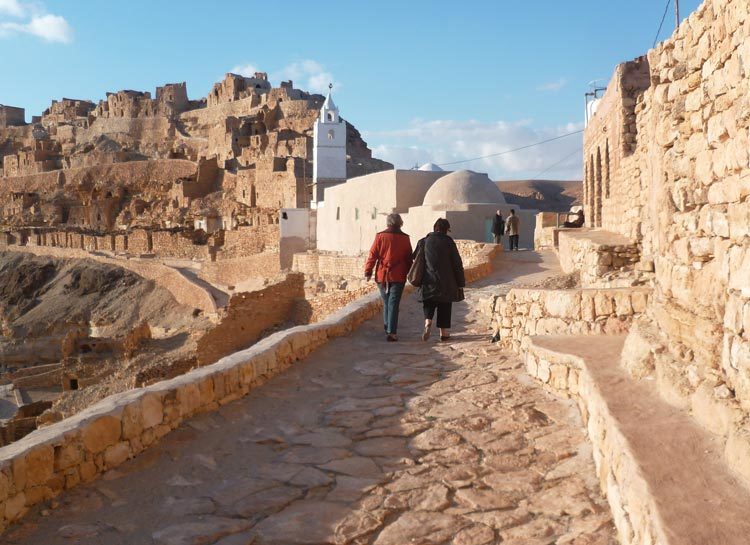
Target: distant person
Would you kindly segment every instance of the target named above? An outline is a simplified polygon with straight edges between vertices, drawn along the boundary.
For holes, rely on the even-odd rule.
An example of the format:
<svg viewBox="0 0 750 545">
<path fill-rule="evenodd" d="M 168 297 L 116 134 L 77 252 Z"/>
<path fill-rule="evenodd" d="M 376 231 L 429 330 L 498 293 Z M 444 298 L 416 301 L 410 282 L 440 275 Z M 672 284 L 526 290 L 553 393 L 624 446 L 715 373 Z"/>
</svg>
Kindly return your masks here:
<svg viewBox="0 0 750 545">
<path fill-rule="evenodd" d="M 448 234 L 450 227 L 448 220 L 441 218 L 436 221 L 432 232 L 418 242 L 418 246 L 423 245 L 425 261 L 424 273 L 419 291 L 419 299 L 423 304 L 425 322 L 422 340 L 427 341 L 430 336 L 433 319 L 436 312 L 441 341 L 447 341 L 450 337 L 452 303 L 463 300 L 463 288 L 465 284 L 465 279 L 462 261 L 455 242 Z"/>
<path fill-rule="evenodd" d="M 582 209 L 576 213 L 577 215 L 576 219 L 572 221 L 566 221 L 563 223 L 563 227 L 570 228 L 580 228 L 584 225 L 585 221 L 584 213 Z"/>
<path fill-rule="evenodd" d="M 509 249 L 510 251 L 519 249 L 519 243 L 520 221 L 513 208 L 510 211 L 510 215 L 507 219 L 506 224 L 506 234 L 509 235 Z"/>
<path fill-rule="evenodd" d="M 497 209 L 495 217 L 493 217 L 492 230 L 493 235 L 495 244 L 502 244 L 502 236 L 504 232 L 505 228 L 505 222 L 502 215 L 501 211 Z"/>
<path fill-rule="evenodd" d="M 409 236 L 401 231 L 403 221 L 400 215 L 394 213 L 387 216 L 387 229 L 377 234 L 369 252 L 365 268 L 365 277 L 369 282 L 375 269 L 375 278 L 378 285 L 383 302 L 384 312 L 384 327 L 387 341 L 394 342 L 398 340 L 397 333 L 400 300 L 404 289 L 407 275 L 412 263 L 412 249 Z"/>
</svg>

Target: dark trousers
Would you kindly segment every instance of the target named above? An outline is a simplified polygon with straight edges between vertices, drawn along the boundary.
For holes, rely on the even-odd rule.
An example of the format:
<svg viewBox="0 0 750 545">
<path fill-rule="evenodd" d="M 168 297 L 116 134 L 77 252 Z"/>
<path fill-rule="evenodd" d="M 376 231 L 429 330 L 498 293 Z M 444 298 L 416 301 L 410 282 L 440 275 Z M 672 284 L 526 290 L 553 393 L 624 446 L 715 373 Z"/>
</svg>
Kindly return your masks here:
<svg viewBox="0 0 750 545">
<path fill-rule="evenodd" d="M 509 235 L 509 250 L 518 250 L 519 248 L 519 235 Z"/>
<path fill-rule="evenodd" d="M 424 301 L 423 304 L 424 318 L 427 320 L 432 320 L 436 310 L 437 310 L 437 327 L 447 329 L 451 328 L 451 319 L 452 303 L 450 302 L 445 303 L 430 301 Z"/>
<path fill-rule="evenodd" d="M 387 284 L 385 283 L 378 283 L 381 296 L 383 300 L 384 318 L 384 327 L 387 334 L 397 334 L 399 308 L 400 302 L 405 285 L 405 282 L 396 283 L 392 282 Z"/>
<path fill-rule="evenodd" d="M 500 234 L 494 234 L 493 236 L 495 245 L 496 244 L 501 244 L 502 240 L 502 235 Z"/>
</svg>

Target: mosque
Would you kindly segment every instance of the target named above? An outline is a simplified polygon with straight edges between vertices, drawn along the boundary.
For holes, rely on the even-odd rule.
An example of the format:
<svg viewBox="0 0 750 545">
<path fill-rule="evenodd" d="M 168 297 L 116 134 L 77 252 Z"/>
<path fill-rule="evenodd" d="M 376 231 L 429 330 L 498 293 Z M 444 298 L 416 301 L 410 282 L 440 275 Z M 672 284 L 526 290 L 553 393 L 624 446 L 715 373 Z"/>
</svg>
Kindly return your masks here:
<svg viewBox="0 0 750 545">
<path fill-rule="evenodd" d="M 413 246 L 432 229 L 437 218 L 447 218 L 451 225 L 451 235 L 456 239 L 493 242 L 492 221 L 498 209 L 506 219 L 513 207 L 520 220 L 520 247 L 533 248 L 536 210 L 522 210 L 508 205 L 497 185 L 486 174 L 465 170 L 449 172 L 430 162 L 415 170 L 387 170 L 345 180 L 346 140 L 337 138 L 343 121 L 329 93 L 316 123 L 313 154 L 315 165 L 313 181 L 313 199 L 309 206 L 313 221 L 299 223 L 311 226 L 310 239 L 315 241 L 317 251 L 332 252 L 353 256 L 364 254 L 368 251 L 377 232 L 386 228 L 386 217 L 392 213 L 399 213 L 404 220 L 403 230 L 411 236 Z M 282 238 L 286 229 L 282 224 Z"/>
<path fill-rule="evenodd" d="M 323 251 L 334 251 L 349 255 L 358 255 L 368 251 L 376 233 L 386 228 L 386 215 L 395 212 L 400 214 L 404 220 L 403 230 L 411 236 L 413 245 L 432 230 L 434 222 L 439 218 L 446 218 L 451 224 L 451 236 L 458 239 L 493 242 L 492 221 L 497 209 L 507 218 L 512 207 L 507 204 L 502 193 L 494 182 L 485 174 L 465 170 L 445 172 L 426 165 L 418 170 L 390 170 L 353 178 L 340 185 L 326 188 L 324 204 L 317 209 L 317 249 Z M 521 224 L 520 246 L 528 248 L 533 247 L 535 219 L 536 211 L 520 210 L 515 208 Z"/>
</svg>

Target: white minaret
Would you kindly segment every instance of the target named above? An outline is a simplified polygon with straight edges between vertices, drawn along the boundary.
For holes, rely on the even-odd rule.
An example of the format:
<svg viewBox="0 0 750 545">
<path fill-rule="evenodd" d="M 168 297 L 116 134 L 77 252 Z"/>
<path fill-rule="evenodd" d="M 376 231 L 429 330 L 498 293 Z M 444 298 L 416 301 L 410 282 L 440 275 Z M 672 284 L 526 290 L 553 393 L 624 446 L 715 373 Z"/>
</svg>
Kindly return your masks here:
<svg viewBox="0 0 750 545">
<path fill-rule="evenodd" d="M 314 127 L 313 168 L 313 178 L 311 208 L 316 208 L 323 202 L 325 188 L 346 182 L 346 165 L 347 161 L 346 148 L 346 122 L 340 119 L 338 107 L 334 104 L 331 94 L 332 84 L 329 84 L 329 91 Z"/>
</svg>

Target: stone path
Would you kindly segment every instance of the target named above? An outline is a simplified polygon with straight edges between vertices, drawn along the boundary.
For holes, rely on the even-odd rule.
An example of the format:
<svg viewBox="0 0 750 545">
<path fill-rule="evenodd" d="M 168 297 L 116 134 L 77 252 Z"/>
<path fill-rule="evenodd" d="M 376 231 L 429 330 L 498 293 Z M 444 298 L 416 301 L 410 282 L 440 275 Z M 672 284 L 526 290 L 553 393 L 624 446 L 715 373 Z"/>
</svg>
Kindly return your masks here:
<svg viewBox="0 0 750 545">
<path fill-rule="evenodd" d="M 399 545 L 415 544 L 608 545 L 616 543 L 609 510 L 600 495 L 590 452 L 574 405 L 551 397 L 523 373 L 520 359 L 491 345 L 477 306 L 484 292 L 497 291 L 496 281 L 523 275 L 542 278 L 555 268 L 528 251 L 502 258 L 497 274 L 467 292 L 467 304 L 457 305 L 455 336 L 450 343 L 418 341 L 421 311 L 413 296 L 402 302 L 401 343 L 384 343 L 380 320 L 373 320 L 349 337 L 339 338 L 241 400 L 188 422 L 153 448 L 92 484 L 72 490 L 46 509 L 37 509 L 2 537 L 2 542 L 29 545 L 86 544 L 232 545 L 353 544 Z"/>
</svg>

